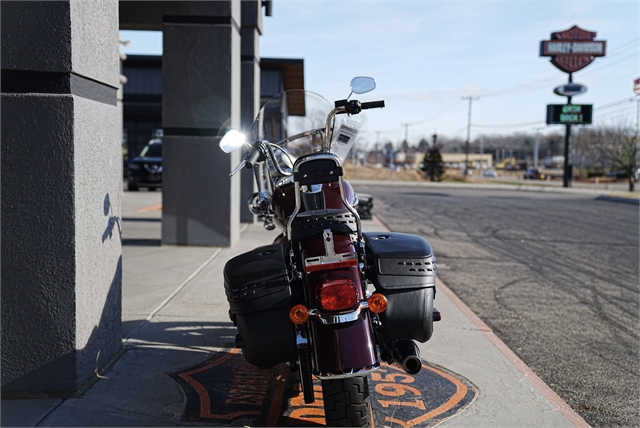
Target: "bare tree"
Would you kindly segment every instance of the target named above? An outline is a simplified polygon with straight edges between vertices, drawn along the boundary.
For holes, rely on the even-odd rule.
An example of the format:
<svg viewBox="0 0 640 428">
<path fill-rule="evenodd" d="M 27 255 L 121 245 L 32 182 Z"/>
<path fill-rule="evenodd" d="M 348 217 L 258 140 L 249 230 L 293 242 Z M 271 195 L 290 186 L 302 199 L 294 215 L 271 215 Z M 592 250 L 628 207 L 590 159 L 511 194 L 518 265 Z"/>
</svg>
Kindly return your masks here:
<svg viewBox="0 0 640 428">
<path fill-rule="evenodd" d="M 637 168 L 638 150 L 636 139 L 633 131 L 630 127 L 622 125 L 612 125 L 593 128 L 583 128 L 578 135 L 577 142 L 577 148 L 587 159 L 591 166 L 597 168 L 607 171 L 615 172 L 619 171 L 629 178 L 629 191 L 634 191 L 635 187 L 635 172 Z"/>
</svg>

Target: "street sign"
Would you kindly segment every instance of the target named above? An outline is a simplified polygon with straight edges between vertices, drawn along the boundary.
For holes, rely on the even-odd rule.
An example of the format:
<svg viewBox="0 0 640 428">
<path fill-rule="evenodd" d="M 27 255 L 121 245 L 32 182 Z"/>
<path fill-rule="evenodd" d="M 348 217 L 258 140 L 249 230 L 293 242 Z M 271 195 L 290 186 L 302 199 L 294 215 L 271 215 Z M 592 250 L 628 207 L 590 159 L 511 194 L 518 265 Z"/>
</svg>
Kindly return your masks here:
<svg viewBox="0 0 640 428">
<path fill-rule="evenodd" d="M 568 73 L 572 73 L 581 69 L 588 65 L 598 56 L 604 56 L 606 52 L 606 41 L 600 40 L 594 40 L 597 32 L 592 32 L 581 29 L 577 26 L 574 26 L 566 31 L 552 33 L 550 40 L 541 41 L 540 48 L 540 56 L 550 56 L 552 64 L 561 70 Z"/>
<path fill-rule="evenodd" d="M 546 123 L 550 124 L 577 125 L 590 124 L 592 123 L 592 105 L 559 104 L 547 105 L 547 112 Z"/>
<path fill-rule="evenodd" d="M 579 95 L 584 93 L 587 91 L 587 87 L 583 85 L 575 83 L 567 83 L 569 84 L 562 85 L 555 88 L 554 91 L 557 95 L 565 96 L 569 97 Z"/>
<path fill-rule="evenodd" d="M 639 78 L 634 81 L 634 91 L 636 95 L 640 95 L 640 78 Z"/>
</svg>

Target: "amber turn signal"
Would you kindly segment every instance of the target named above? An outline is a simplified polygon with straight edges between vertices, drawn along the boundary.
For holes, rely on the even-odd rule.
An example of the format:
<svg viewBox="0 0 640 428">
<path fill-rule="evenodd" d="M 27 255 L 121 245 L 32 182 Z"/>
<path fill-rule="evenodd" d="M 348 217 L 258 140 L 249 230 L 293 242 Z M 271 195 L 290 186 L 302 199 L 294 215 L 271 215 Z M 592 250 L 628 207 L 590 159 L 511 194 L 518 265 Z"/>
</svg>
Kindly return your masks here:
<svg viewBox="0 0 640 428">
<path fill-rule="evenodd" d="M 387 309 L 388 305 L 388 301 L 386 297 L 382 294 L 378 293 L 373 293 L 368 301 L 369 309 L 373 312 L 378 314 L 383 312 Z"/>
<path fill-rule="evenodd" d="M 304 324 L 309 318 L 309 311 L 306 306 L 301 304 L 297 304 L 291 308 L 289 315 L 291 321 L 298 325 Z"/>
</svg>

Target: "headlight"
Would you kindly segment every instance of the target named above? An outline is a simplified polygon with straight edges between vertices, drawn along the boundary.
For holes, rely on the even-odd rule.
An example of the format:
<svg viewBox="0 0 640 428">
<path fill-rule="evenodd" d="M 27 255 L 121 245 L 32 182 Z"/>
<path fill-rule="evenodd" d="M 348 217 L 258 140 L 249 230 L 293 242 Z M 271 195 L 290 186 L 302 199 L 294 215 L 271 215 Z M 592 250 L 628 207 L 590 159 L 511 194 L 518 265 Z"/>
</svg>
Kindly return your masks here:
<svg viewBox="0 0 640 428">
<path fill-rule="evenodd" d="M 130 163 L 128 166 L 129 169 L 132 170 L 138 170 L 140 169 L 140 165 L 136 163 Z"/>
</svg>

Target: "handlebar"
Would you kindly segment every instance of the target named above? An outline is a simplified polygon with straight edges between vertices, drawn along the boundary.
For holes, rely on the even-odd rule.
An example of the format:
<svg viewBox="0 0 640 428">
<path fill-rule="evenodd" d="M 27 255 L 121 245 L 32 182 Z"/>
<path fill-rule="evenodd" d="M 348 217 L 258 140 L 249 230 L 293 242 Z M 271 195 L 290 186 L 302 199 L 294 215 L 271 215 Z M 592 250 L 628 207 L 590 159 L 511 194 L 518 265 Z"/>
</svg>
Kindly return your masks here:
<svg viewBox="0 0 640 428">
<path fill-rule="evenodd" d="M 245 160 L 246 164 L 245 167 L 251 169 L 256 162 L 260 159 L 261 155 L 260 151 L 254 149 L 248 154 L 246 159 Z"/>
<path fill-rule="evenodd" d="M 361 108 L 362 110 L 366 109 L 375 108 L 383 108 L 385 107 L 385 103 L 382 99 L 381 101 L 377 101 L 367 102 L 361 103 Z"/>
</svg>

